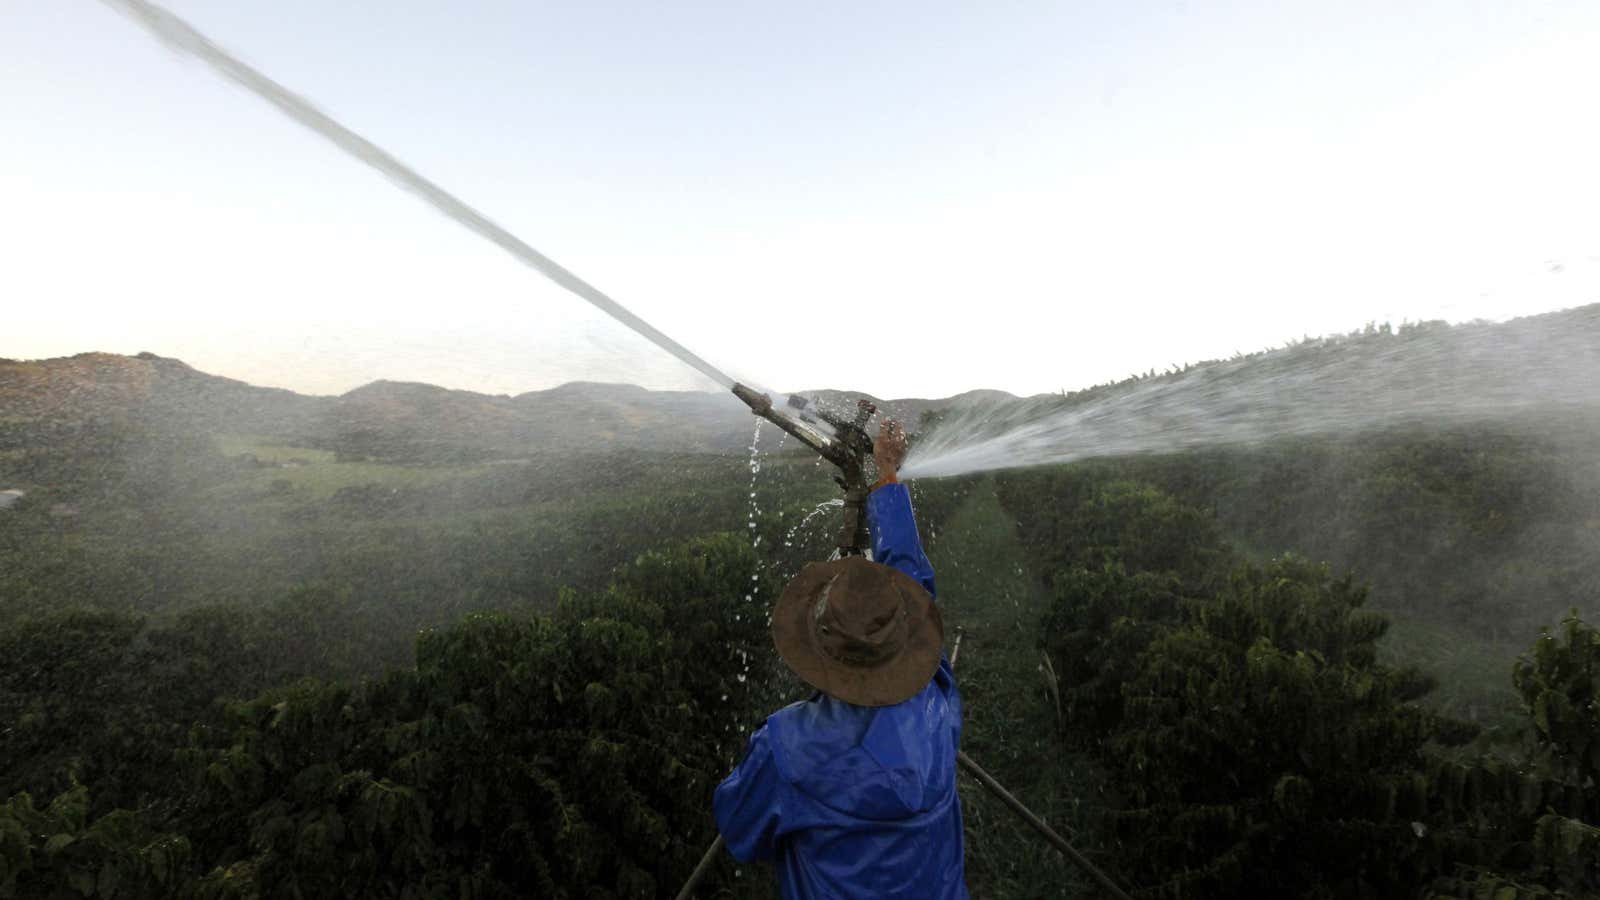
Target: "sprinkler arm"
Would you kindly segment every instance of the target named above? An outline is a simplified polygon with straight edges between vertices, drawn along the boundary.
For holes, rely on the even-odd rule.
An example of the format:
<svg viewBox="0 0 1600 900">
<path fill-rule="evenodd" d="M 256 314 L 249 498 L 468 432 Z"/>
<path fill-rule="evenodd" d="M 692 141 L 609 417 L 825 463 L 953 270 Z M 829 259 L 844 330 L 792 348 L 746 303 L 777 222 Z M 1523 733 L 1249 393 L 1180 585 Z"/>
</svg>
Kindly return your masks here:
<svg viewBox="0 0 1600 900">
<path fill-rule="evenodd" d="M 806 420 L 809 416 L 801 413 L 809 404 L 802 398 L 791 398 L 789 405 L 794 408 L 794 413 L 776 408 L 769 396 L 741 384 L 735 384 L 731 391 L 757 415 L 773 423 L 840 469 L 835 481 L 845 492 L 842 526 L 837 546 L 841 555 L 864 555 L 869 544 L 865 508 L 869 487 L 866 477 L 866 460 L 872 455 L 873 441 L 864 428 L 876 410 L 875 405 L 864 399 L 858 401 L 855 418 L 847 420 L 819 409 L 814 414 L 833 427 L 835 434 L 829 435 Z"/>
<path fill-rule="evenodd" d="M 844 466 L 843 451 L 834 440 L 818 429 L 776 410 L 770 397 L 736 382 L 732 390 L 737 397 L 748 405 L 756 415 L 773 423 L 835 465 Z"/>
</svg>

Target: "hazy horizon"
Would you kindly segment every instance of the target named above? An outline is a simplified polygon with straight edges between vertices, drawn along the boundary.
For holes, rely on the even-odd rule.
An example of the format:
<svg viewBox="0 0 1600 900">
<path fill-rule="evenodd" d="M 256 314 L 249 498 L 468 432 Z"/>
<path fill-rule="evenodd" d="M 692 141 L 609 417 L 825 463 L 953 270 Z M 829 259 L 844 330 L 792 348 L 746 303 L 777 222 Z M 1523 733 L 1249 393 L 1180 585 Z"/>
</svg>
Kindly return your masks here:
<svg viewBox="0 0 1600 900">
<path fill-rule="evenodd" d="M 145 353 L 180 362 L 202 373 L 242 381 L 257 387 L 286 389 L 307 396 L 335 397 L 378 382 L 420 384 L 451 390 L 466 391 L 493 396 L 511 396 L 549 390 L 576 383 L 605 384 L 639 387 L 653 391 L 687 391 L 714 394 L 726 393 L 719 387 L 654 387 L 634 381 L 585 378 L 575 378 L 552 384 L 507 391 L 487 391 L 472 387 L 401 376 L 386 376 L 359 382 L 331 391 L 305 391 L 288 385 L 253 380 L 225 370 L 211 369 L 184 358 L 147 349 L 128 353 L 91 349 L 54 357 L 14 358 L 16 362 L 41 362 L 86 354 L 107 353 L 130 357 Z M 1146 370 L 1124 372 L 1094 382 L 1068 386 L 1058 390 L 1021 394 L 996 387 L 979 385 L 945 394 L 872 395 L 881 400 L 943 399 L 968 392 L 999 391 L 1023 398 L 1042 395 L 1083 390 L 1145 374 Z M 791 392 L 838 391 L 858 391 L 856 387 L 833 384 L 779 385 L 780 390 Z M 1405 322 L 1372 322 L 1346 332 L 1301 336 L 1313 339 L 1339 338 L 1365 329 L 1367 325 L 1401 327 Z M 1224 357 L 1178 361 L 1170 367 L 1157 367 L 1157 374 L 1165 374 L 1169 368 L 1227 361 Z M 1246 354 L 1270 352 L 1284 348 L 1296 338 L 1257 348 L 1241 348 L 1239 352 Z M 1561 309 L 1515 317 L 1501 322 L 1572 311 L 1583 307 L 1567 307 Z M 1477 319 L 1451 325 L 1496 324 L 1495 320 Z"/>
<path fill-rule="evenodd" d="M 1490 3 L 1469 11 L 1418 5 L 1063 6 L 1039 2 L 982 10 L 913 6 L 663 10 L 616 3 L 537 11 L 511 2 L 390 6 L 382 16 L 300 0 L 259 8 L 204 0 L 167 5 L 271 77 L 302 94 L 733 375 L 767 385 L 844 387 L 887 397 L 939 397 L 981 388 L 1042 394 L 1387 321 L 1505 319 L 1600 301 L 1600 123 L 1581 112 L 1600 73 L 1600 9 L 1552 4 Z M 251 383 L 331 395 L 380 378 L 515 394 L 579 380 L 699 389 L 704 379 L 332 150 L 261 102 L 161 46 L 103 4 L 9 3 L 0 35 L 0 189 L 1 295 L 9 299 L 0 357 L 43 358 L 94 350 L 155 353 Z"/>
</svg>

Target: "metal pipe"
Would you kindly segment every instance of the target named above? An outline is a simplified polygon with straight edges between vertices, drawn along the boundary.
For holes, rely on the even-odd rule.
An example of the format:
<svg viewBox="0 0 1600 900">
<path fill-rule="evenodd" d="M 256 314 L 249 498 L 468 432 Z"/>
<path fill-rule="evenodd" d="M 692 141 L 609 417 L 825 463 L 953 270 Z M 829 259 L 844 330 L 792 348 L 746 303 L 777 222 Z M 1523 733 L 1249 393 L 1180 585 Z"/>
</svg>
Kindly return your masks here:
<svg viewBox="0 0 1600 900">
<path fill-rule="evenodd" d="M 957 759 L 960 766 L 1000 799 L 1008 807 L 1087 874 L 1112 896 L 1121 900 L 1132 899 L 1107 875 L 1088 860 L 1040 818 L 1028 809 L 963 752 L 958 751 Z"/>
<path fill-rule="evenodd" d="M 957 758 L 958 764 L 990 791 L 1015 813 L 1118 900 L 1132 900 L 1129 896 L 1106 874 L 1083 856 L 1045 822 L 1020 802 L 964 752 L 958 750 Z M 950 659 L 953 670 L 962 634 L 958 633 L 955 650 Z M 1075 836 L 1070 826 L 1067 831 Z"/>
<path fill-rule="evenodd" d="M 708 872 L 717 855 L 724 847 L 724 839 L 719 833 L 716 839 L 707 850 L 683 887 L 676 896 L 676 900 L 688 900 Z"/>
<path fill-rule="evenodd" d="M 1018 800 L 963 751 L 958 751 L 957 763 L 1049 842 L 1078 866 L 1113 897 L 1123 900 L 1132 900 L 1112 879 L 1074 848 L 1050 826 Z M 688 900 L 709 871 L 716 857 L 726 845 L 720 833 L 700 860 L 687 882 L 676 896 L 676 900 Z"/>
<path fill-rule="evenodd" d="M 771 422 L 829 461 L 837 465 L 844 465 L 848 461 L 847 454 L 829 438 L 813 428 L 775 409 L 770 396 L 738 383 L 732 386 L 732 392 L 758 416 Z"/>
</svg>

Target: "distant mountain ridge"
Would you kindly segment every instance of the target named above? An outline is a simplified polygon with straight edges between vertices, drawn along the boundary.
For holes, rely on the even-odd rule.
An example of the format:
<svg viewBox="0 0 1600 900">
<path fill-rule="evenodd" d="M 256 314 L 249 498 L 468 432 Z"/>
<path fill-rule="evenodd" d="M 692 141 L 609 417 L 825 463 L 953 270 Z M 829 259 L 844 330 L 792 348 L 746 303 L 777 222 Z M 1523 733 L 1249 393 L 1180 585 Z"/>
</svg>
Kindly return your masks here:
<svg viewBox="0 0 1600 900">
<path fill-rule="evenodd" d="M 144 353 L 133 356 L 91 352 L 67 357 L 30 361 L 0 359 L 0 415 L 10 422 L 52 420 L 59 424 L 90 421 L 113 421 L 139 415 L 159 421 L 174 420 L 199 429 L 238 427 L 251 433 L 282 434 L 304 429 L 331 403 L 333 398 L 308 397 L 283 389 L 257 387 L 238 380 L 199 372 L 181 361 Z"/>
<path fill-rule="evenodd" d="M 309 396 L 201 372 L 178 360 L 145 353 L 132 356 L 93 352 L 36 361 L 0 360 L 0 447 L 37 446 L 48 435 L 123 424 L 193 434 L 240 434 L 291 444 L 333 450 L 347 457 L 411 461 L 515 458 L 537 451 L 583 452 L 622 449 L 701 452 L 736 452 L 748 445 L 753 421 L 750 411 L 729 394 L 688 391 L 657 391 L 630 384 L 579 381 L 515 395 L 492 395 L 414 382 L 378 380 L 336 396 Z M 924 412 L 953 404 L 1014 397 L 999 391 L 976 391 L 946 399 L 881 400 L 854 392 L 826 390 L 805 393 L 821 404 L 852 409 L 857 399 L 872 399 L 882 414 L 915 424 Z"/>
<path fill-rule="evenodd" d="M 575 382 L 515 395 L 491 395 L 412 382 L 379 380 L 337 396 L 308 396 L 200 372 L 180 361 L 145 353 L 132 356 L 88 352 L 70 357 L 32 361 L 0 360 L 0 469 L 8 453 L 41 452 L 79 432 L 122 424 L 187 436 L 233 434 L 334 451 L 343 457 L 415 461 L 517 459 L 538 452 L 580 452 L 632 449 L 680 452 L 739 452 L 750 443 L 752 414 L 730 394 L 652 390 L 629 384 Z M 847 413 L 863 398 L 876 402 L 881 417 L 895 417 L 915 429 L 927 413 L 973 406 L 978 418 L 999 420 L 1001 412 L 1078 406 L 1198 373 L 1225 383 L 1249 384 L 1250 373 L 1291 372 L 1308 382 L 1355 365 L 1380 390 L 1385 380 L 1407 377 L 1401 361 L 1415 354 L 1429 354 L 1475 368 L 1468 381 L 1489 398 L 1520 372 L 1551 382 L 1551 399 L 1594 400 L 1600 385 L 1600 303 L 1501 323 L 1420 323 L 1299 342 L 1285 348 L 1150 373 L 1068 394 L 1021 398 L 1001 391 L 977 390 L 946 398 L 880 399 L 856 392 L 829 389 L 801 392 L 819 404 Z M 1482 346 L 1497 350 L 1486 358 Z"/>
<path fill-rule="evenodd" d="M 379 381 L 340 395 L 322 422 L 318 442 L 355 455 L 414 457 L 513 457 L 536 450 L 578 452 L 624 448 L 681 451 L 724 451 L 739 448 L 749 414 L 732 396 L 695 392 L 652 391 L 633 385 L 578 382 L 512 396 L 482 394 L 415 383 Z"/>
</svg>

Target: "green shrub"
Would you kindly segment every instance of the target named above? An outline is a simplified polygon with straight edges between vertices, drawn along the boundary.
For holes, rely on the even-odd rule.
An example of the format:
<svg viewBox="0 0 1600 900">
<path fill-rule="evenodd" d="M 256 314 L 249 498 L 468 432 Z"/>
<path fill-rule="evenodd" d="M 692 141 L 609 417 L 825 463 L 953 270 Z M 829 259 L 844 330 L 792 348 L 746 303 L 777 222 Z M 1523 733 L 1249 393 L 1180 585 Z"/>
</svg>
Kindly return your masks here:
<svg viewBox="0 0 1600 900">
<path fill-rule="evenodd" d="M 88 790 L 76 784 L 42 809 L 36 807 L 29 793 L 19 793 L 0 806 L 0 898 L 44 898 L 48 899 L 170 897 L 181 885 L 191 848 L 183 837 L 151 833 L 134 813 L 120 809 L 90 822 Z"/>
</svg>

